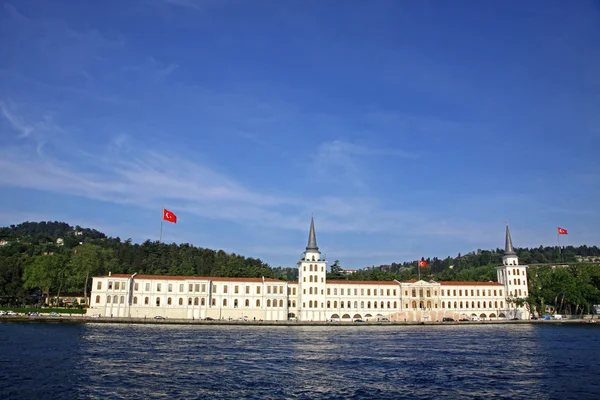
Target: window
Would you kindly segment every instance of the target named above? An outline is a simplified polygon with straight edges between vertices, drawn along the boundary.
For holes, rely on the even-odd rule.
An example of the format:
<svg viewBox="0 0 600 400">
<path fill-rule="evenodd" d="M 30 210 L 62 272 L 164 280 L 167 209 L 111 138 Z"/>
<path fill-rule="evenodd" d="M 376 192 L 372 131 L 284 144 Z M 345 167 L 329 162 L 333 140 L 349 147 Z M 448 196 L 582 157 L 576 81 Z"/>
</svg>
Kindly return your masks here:
<svg viewBox="0 0 600 400">
<path fill-rule="evenodd" d="M 161 283 L 158 283 L 157 286 L 157 291 L 160 292 L 161 290 Z"/>
<path fill-rule="evenodd" d="M 234 308 L 238 308 L 238 299 L 234 299 Z"/>
<path fill-rule="evenodd" d="M 223 305 L 224 307 L 227 306 L 227 299 L 223 299 Z"/>
<path fill-rule="evenodd" d="M 245 307 L 249 307 L 249 299 L 246 299 L 245 302 Z"/>
<path fill-rule="evenodd" d="M 98 281 L 97 286 L 97 290 L 101 290 L 102 286 L 102 281 Z"/>
<path fill-rule="evenodd" d="M 111 303 L 111 297 L 109 294 L 107 297 L 107 301 L 106 302 L 108 303 L 106 304 Z"/>
<path fill-rule="evenodd" d="M 193 284 L 189 284 L 188 287 L 188 292 L 193 292 Z"/>
<path fill-rule="evenodd" d="M 149 305 L 149 297 L 145 297 L 144 303 L 145 305 Z"/>
<path fill-rule="evenodd" d="M 168 306 L 169 305 L 172 305 L 172 300 L 170 296 L 167 301 Z"/>
<path fill-rule="evenodd" d="M 97 295 L 96 297 L 96 301 L 94 302 L 99 303 L 100 303 L 100 295 Z"/>
<path fill-rule="evenodd" d="M 327 308 L 330 308 L 331 304 L 330 301 L 327 301 Z"/>
<path fill-rule="evenodd" d="M 260 307 L 260 299 L 257 299 L 256 302 L 256 307 Z"/>
<path fill-rule="evenodd" d="M 427 297 L 431 297 L 431 293 L 430 289 L 427 289 Z"/>
<path fill-rule="evenodd" d="M 194 299 L 194 304 L 195 306 L 199 305 L 199 299 L 200 298 L 196 297 Z"/>
<path fill-rule="evenodd" d="M 182 293 L 184 292 L 184 284 L 180 284 L 179 287 L 179 292 Z"/>
<path fill-rule="evenodd" d="M 358 289 L 355 288 L 354 291 L 354 296 L 357 296 L 358 294 Z"/>
<path fill-rule="evenodd" d="M 213 306 L 216 306 L 216 300 L 214 297 L 211 302 L 212 307 Z"/>
<path fill-rule="evenodd" d="M 377 296 L 377 289 L 374 289 L 373 291 L 373 295 L 376 296 Z"/>
<path fill-rule="evenodd" d="M 116 304 L 118 303 L 118 297 L 119 296 L 115 295 L 113 297 L 113 303 Z"/>
<path fill-rule="evenodd" d="M 365 295 L 364 294 L 364 289 L 361 289 L 361 296 Z"/>
<path fill-rule="evenodd" d="M 387 289 L 387 296 L 390 296 L 390 289 Z"/>
<path fill-rule="evenodd" d="M 369 289 L 367 289 L 367 295 L 370 296 L 371 292 L 371 290 Z"/>
<path fill-rule="evenodd" d="M 303 271 L 306 271 L 306 266 L 304 266 L 303 269 Z"/>
<path fill-rule="evenodd" d="M 183 298 L 179 298 L 179 301 L 178 303 L 181 307 L 183 304 Z"/>
<path fill-rule="evenodd" d="M 150 291 L 150 284 L 149 282 L 145 284 L 145 291 L 148 291 L 146 292 Z"/>
<path fill-rule="evenodd" d="M 137 291 L 139 290 L 139 283 L 136 282 L 134 285 L 134 290 Z"/>
<path fill-rule="evenodd" d="M 393 304 L 394 309 L 398 308 L 397 307 L 397 303 L 395 300 Z"/>
<path fill-rule="evenodd" d="M 462 296 L 462 290 L 459 290 L 459 296 Z"/>
<path fill-rule="evenodd" d="M 340 290 L 342 297 L 344 294 L 344 288 L 341 288 Z"/>
<path fill-rule="evenodd" d="M 337 288 L 334 288 L 334 295 L 337 295 Z"/>
<path fill-rule="evenodd" d="M 193 301 L 191 297 L 189 297 L 188 300 L 188 305 L 191 306 L 192 305 L 192 301 Z"/>
<path fill-rule="evenodd" d="M 248 294 L 250 293 L 250 286 L 246 286 L 245 289 L 245 293 Z"/>
<path fill-rule="evenodd" d="M 416 297 L 416 289 L 412 289 L 412 297 Z"/>
<path fill-rule="evenodd" d="M 213 288 L 212 292 L 214 293 L 217 293 L 217 285 L 214 285 L 213 283 L 212 290 Z"/>
<path fill-rule="evenodd" d="M 204 293 L 206 293 L 206 284 L 202 284 L 202 288 L 201 292 Z"/>
<path fill-rule="evenodd" d="M 240 286 L 236 285 L 234 287 L 234 293 L 237 294 L 239 293 L 239 287 Z"/>
<path fill-rule="evenodd" d="M 110 291 L 113 287 L 113 283 L 114 282 L 110 281 L 108 283 L 108 288 Z"/>
<path fill-rule="evenodd" d="M 158 296 L 156 299 L 156 305 L 157 307 L 160 306 L 160 299 Z"/>
<path fill-rule="evenodd" d="M 138 302 L 137 296 L 133 298 L 133 304 L 136 304 L 137 306 Z"/>
<path fill-rule="evenodd" d="M 393 291 L 393 296 L 396 296 L 396 292 L 397 293 L 395 288 Z"/>
<path fill-rule="evenodd" d="M 257 291 L 256 289 L 256 294 L 260 294 L 261 293 L 260 286 L 258 286 L 256 287 Z"/>
<path fill-rule="evenodd" d="M 327 288 L 327 295 L 330 295 L 330 288 Z"/>
<path fill-rule="evenodd" d="M 201 298 L 201 306 L 205 306 L 206 304 L 206 300 L 203 296 L 203 298 Z M 213 305 L 214 303 L 214 298 L 213 300 Z"/>
<path fill-rule="evenodd" d="M 223 287 L 223 291 L 224 295 L 226 293 L 228 293 L 228 287 L 229 286 L 225 285 Z"/>
<path fill-rule="evenodd" d="M 172 284 L 168 284 L 168 292 L 172 292 L 173 291 L 173 287 Z"/>
</svg>

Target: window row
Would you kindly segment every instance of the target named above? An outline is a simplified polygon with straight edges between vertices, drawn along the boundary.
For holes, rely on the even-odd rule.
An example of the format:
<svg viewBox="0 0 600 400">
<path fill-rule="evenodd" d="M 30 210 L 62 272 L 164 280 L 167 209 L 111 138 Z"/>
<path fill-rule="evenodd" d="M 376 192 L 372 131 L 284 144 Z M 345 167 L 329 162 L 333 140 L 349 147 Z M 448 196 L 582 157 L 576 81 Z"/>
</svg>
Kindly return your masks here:
<svg viewBox="0 0 600 400">
<path fill-rule="evenodd" d="M 359 308 L 364 309 L 366 304 L 367 309 L 373 308 L 375 309 L 379 308 L 384 309 L 397 309 L 397 301 L 392 302 L 388 301 L 387 303 L 383 301 L 380 302 L 378 308 L 378 302 L 364 301 L 359 302 L 357 301 L 339 301 L 339 309 L 347 308 L 352 309 L 350 308 L 357 309 Z M 338 301 L 327 301 L 327 308 L 338 309 Z M 316 304 L 316 300 L 314 303 Z"/>
<path fill-rule="evenodd" d="M 167 284 L 161 283 L 155 283 L 155 292 L 162 292 L 164 288 L 169 293 L 174 292 L 178 285 L 178 293 L 207 293 L 207 283 L 191 283 L 187 284 L 187 292 L 184 290 L 186 285 L 182 283 L 178 284 L 169 283 Z M 108 290 L 127 290 L 126 285 L 127 282 L 115 281 L 108 281 Z M 284 285 L 267 285 L 267 293 L 270 294 L 284 294 Z M 149 292 L 151 291 L 152 286 L 150 282 L 143 283 L 144 291 Z M 233 293 L 237 294 L 241 293 L 240 285 L 233 285 Z M 229 291 L 229 285 L 222 285 L 222 294 L 227 294 Z M 212 284 L 212 293 L 218 293 L 218 284 Z M 135 282 L 133 290 L 136 291 L 140 291 L 140 282 Z M 246 294 L 250 294 L 251 290 L 251 285 L 246 285 L 244 290 Z M 296 295 L 296 288 L 288 288 L 288 294 Z M 102 290 L 102 281 L 97 281 L 97 290 Z M 256 294 L 261 294 L 261 286 L 256 286 Z"/>
<path fill-rule="evenodd" d="M 350 296 L 353 292 L 354 296 L 360 295 L 361 296 L 365 296 L 365 291 L 367 296 L 397 296 L 397 289 L 367 289 L 361 288 L 360 290 L 357 288 L 350 289 L 352 288 L 340 288 L 340 295 L 346 295 Z M 330 289 L 332 288 L 327 288 L 327 295 L 331 295 L 332 291 L 334 296 L 338 294 L 338 289 L 336 288 Z"/>
<path fill-rule="evenodd" d="M 318 272 L 318 265 L 314 265 L 314 267 L 311 263 L 309 266 L 309 270 L 310 272 L 315 271 L 313 272 Z M 321 266 L 321 272 L 324 272 L 325 270 L 324 266 Z M 307 269 L 305 264 L 302 271 L 306 271 Z M 314 262 L 314 258 L 313 256 L 313 260 Z"/>
<path fill-rule="evenodd" d="M 315 275 L 309 275 L 309 282 L 318 282 L 318 277 Z M 303 282 L 307 282 L 306 277 L 303 277 Z M 324 279 L 322 276 L 321 278 L 321 283 L 325 282 L 324 281 Z"/>
<path fill-rule="evenodd" d="M 524 285 L 525 285 L 525 281 L 521 282 L 521 280 L 522 279 L 515 279 L 514 281 L 510 281 L 510 279 L 508 283 L 510 286 L 513 282 L 516 285 L 521 285 L 521 283 Z"/>
<path fill-rule="evenodd" d="M 464 295 L 469 297 L 469 292 L 471 297 L 478 296 L 486 296 L 486 289 L 479 290 L 481 289 L 470 289 L 472 290 L 464 289 Z M 442 296 L 448 295 L 446 296 L 457 296 L 457 291 L 459 296 L 463 296 L 463 289 L 453 289 L 452 292 L 449 288 L 446 293 L 442 288 L 441 293 Z M 487 292 L 487 296 L 491 297 L 493 292 L 493 296 L 502 296 L 504 291 L 496 289 L 493 290 L 488 288 Z M 414 294 L 414 288 L 413 291 L 413 297 L 417 297 Z"/>
<path fill-rule="evenodd" d="M 199 298 L 197 297 L 193 298 L 189 297 L 187 300 L 187 306 L 206 306 L 206 297 Z M 125 304 L 125 296 L 109 295 L 106 298 L 106 304 Z M 268 299 L 266 302 L 266 307 L 284 307 L 284 299 L 277 300 L 275 299 L 272 300 Z M 228 303 L 228 299 L 222 299 L 222 307 L 227 307 L 230 305 L 236 308 L 240 305 L 238 299 L 234 299 L 231 303 Z M 150 297 L 143 297 L 143 305 L 150 305 Z M 152 305 L 161 306 L 161 298 L 157 297 Z M 288 301 L 287 303 L 288 307 L 296 307 L 296 301 Z M 184 298 L 178 298 L 178 306 L 184 306 Z M 133 296 L 133 305 L 138 305 L 138 296 Z M 256 307 L 261 307 L 261 300 L 258 298 L 255 302 Z M 97 305 L 101 302 L 101 296 L 97 295 L 95 299 Z M 173 300 L 170 296 L 167 300 L 167 305 L 173 305 Z M 244 303 L 244 307 L 250 307 L 250 300 L 246 299 Z M 211 306 L 217 306 L 217 299 L 212 299 Z"/>
<path fill-rule="evenodd" d="M 480 302 L 479 300 L 476 304 L 473 300 L 471 303 L 471 307 L 469 307 L 469 302 L 464 302 L 464 308 L 463 306 L 463 301 L 457 302 L 456 301 L 453 303 L 454 307 L 452 307 L 452 302 L 447 302 L 447 308 L 449 309 L 453 308 L 457 309 L 457 308 L 461 309 L 465 308 L 466 309 L 470 308 L 485 309 L 485 308 L 494 309 L 503 308 L 503 301 L 494 301 L 492 304 L 492 301 L 487 302 L 486 306 L 486 301 Z M 446 302 L 441 302 L 442 308 L 446 308 Z"/>
</svg>

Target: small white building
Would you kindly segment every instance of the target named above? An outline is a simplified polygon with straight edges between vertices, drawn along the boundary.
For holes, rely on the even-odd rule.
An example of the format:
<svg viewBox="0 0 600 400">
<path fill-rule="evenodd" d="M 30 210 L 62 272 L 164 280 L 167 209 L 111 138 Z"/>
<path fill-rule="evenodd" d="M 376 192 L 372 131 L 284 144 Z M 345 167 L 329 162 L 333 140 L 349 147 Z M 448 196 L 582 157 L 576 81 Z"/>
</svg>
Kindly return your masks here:
<svg viewBox="0 0 600 400">
<path fill-rule="evenodd" d="M 219 319 L 324 321 L 329 320 L 351 321 L 357 319 L 375 320 L 384 316 L 393 321 L 440 321 L 444 318 L 467 319 L 474 317 L 485 319 L 511 318 L 530 319 L 526 306 L 515 307 L 514 298 L 527 298 L 527 285 L 526 266 L 519 265 L 507 225 L 503 265 L 498 267 L 498 282 L 375 281 L 326 280 L 327 263 L 322 257 L 317 244 L 314 222 L 311 218 L 308 244 L 302 258 L 298 263 L 299 282 L 289 282 L 268 278 L 240 278 L 111 274 L 94 278 L 88 315 L 98 314 L 108 317 L 152 318 L 156 316 L 185 319 Z"/>
</svg>

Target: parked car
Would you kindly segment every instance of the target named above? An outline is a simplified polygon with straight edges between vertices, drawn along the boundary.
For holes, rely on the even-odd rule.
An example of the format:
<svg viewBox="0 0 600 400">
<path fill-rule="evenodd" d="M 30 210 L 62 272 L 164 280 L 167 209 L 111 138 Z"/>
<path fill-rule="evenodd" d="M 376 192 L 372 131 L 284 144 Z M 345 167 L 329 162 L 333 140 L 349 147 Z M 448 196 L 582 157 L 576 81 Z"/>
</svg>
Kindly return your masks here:
<svg viewBox="0 0 600 400">
<path fill-rule="evenodd" d="M 443 322 L 453 322 L 456 321 L 452 318 L 448 317 L 444 317 L 443 320 Z"/>
</svg>

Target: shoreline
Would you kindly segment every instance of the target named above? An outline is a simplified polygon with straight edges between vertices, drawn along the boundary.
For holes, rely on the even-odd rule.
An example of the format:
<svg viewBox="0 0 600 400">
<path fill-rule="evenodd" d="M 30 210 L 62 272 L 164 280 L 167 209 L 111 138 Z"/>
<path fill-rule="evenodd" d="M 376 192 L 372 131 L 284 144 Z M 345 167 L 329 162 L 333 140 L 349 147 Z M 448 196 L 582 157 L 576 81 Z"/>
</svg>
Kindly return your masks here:
<svg viewBox="0 0 600 400">
<path fill-rule="evenodd" d="M 299 321 L 244 321 L 214 320 L 210 321 L 181 319 L 153 319 L 118 317 L 61 316 L 60 317 L 42 316 L 31 317 L 27 316 L 1 316 L 0 322 L 56 323 L 64 323 L 79 324 L 86 323 L 109 324 L 140 324 L 163 325 L 195 325 L 199 326 L 218 325 L 263 326 L 287 326 L 291 327 L 298 326 L 405 326 L 428 325 L 495 325 L 518 324 L 571 324 L 600 325 L 596 319 L 543 320 L 510 320 L 446 322 L 437 321 L 419 322 L 387 322 L 367 321 L 358 323 L 354 322 Z"/>
</svg>

